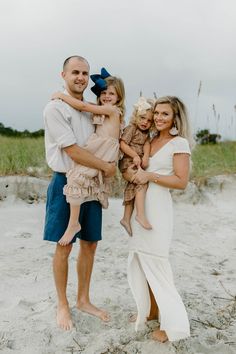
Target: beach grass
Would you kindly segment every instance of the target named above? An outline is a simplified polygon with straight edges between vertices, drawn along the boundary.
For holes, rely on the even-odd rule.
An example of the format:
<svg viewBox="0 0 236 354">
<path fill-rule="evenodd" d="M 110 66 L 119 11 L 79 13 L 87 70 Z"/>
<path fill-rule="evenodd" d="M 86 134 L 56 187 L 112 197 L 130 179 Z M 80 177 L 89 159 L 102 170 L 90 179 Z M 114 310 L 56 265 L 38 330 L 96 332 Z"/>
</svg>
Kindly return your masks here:
<svg viewBox="0 0 236 354">
<path fill-rule="evenodd" d="M 44 177 L 50 176 L 51 172 L 46 163 L 45 157 L 44 140 L 42 137 L 38 138 L 26 138 L 8 137 L 0 136 L 0 175 L 28 175 Z M 220 142 L 222 143 L 215 144 L 197 145 L 192 154 L 192 166 L 191 179 L 197 181 L 216 175 L 225 174 L 232 174 L 236 173 L 236 142 Z M 123 182 L 120 174 L 118 171 L 114 182 L 115 194 L 119 193 L 119 189 L 123 187 Z"/>
<path fill-rule="evenodd" d="M 39 174 L 43 174 L 47 176 L 50 170 L 48 168 L 45 160 L 44 139 L 42 138 L 28 138 L 10 137 L 0 136 L 0 175 L 27 175 L 38 176 Z"/>
<path fill-rule="evenodd" d="M 192 159 L 193 163 L 191 175 L 191 179 L 198 181 L 212 176 L 226 174 L 236 174 L 236 142 L 222 142 L 217 144 L 213 144 L 197 145 L 192 153 Z"/>
</svg>

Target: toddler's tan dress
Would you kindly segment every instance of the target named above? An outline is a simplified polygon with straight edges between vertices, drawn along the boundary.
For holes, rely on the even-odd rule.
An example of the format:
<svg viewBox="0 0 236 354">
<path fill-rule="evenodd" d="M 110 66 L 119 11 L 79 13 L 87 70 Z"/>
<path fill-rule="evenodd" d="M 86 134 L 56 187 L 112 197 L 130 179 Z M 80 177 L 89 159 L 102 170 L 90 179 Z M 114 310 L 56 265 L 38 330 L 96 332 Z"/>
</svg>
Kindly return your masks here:
<svg viewBox="0 0 236 354">
<path fill-rule="evenodd" d="M 121 138 L 124 142 L 132 148 L 138 155 L 141 159 L 143 157 L 144 153 L 143 149 L 145 142 L 149 140 L 149 132 L 140 130 L 136 125 L 131 123 L 125 128 Z M 135 197 L 137 191 L 144 187 L 144 185 L 139 185 L 129 182 L 127 182 L 124 193 L 123 205 L 131 203 Z M 119 162 L 119 168 L 122 174 L 125 172 L 127 168 L 133 164 L 133 158 L 127 155 L 125 153 L 123 157 Z"/>
</svg>

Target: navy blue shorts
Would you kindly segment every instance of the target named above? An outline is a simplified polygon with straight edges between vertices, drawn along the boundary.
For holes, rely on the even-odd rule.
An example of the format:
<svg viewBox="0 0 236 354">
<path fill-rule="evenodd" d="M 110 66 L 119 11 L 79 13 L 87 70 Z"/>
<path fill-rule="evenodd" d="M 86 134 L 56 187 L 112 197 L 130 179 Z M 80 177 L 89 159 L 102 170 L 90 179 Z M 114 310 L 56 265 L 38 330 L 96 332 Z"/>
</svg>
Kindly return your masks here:
<svg viewBox="0 0 236 354">
<path fill-rule="evenodd" d="M 63 192 L 63 188 L 67 181 L 65 174 L 62 173 L 54 172 L 52 179 L 48 187 L 47 195 L 46 212 L 44 232 L 44 240 L 55 242 L 58 242 L 66 230 L 69 221 L 70 211 L 70 207 Z M 72 242 L 75 242 L 77 237 L 82 240 L 93 242 L 96 242 L 102 239 L 101 233 L 102 225 L 102 209 L 101 204 L 97 201 L 88 201 L 81 205 L 79 221 L 81 225 L 81 231 L 74 236 Z"/>
</svg>

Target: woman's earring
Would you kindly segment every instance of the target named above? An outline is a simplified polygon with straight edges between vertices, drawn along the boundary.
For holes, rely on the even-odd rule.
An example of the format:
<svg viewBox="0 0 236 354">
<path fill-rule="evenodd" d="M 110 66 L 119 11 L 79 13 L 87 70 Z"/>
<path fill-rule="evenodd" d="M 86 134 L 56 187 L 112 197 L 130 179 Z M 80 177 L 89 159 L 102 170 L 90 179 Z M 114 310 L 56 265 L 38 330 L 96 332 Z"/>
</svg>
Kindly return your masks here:
<svg viewBox="0 0 236 354">
<path fill-rule="evenodd" d="M 176 125 L 176 123 L 174 120 L 172 128 L 169 130 L 169 134 L 173 136 L 179 135 L 177 134 L 179 133 Z"/>
</svg>

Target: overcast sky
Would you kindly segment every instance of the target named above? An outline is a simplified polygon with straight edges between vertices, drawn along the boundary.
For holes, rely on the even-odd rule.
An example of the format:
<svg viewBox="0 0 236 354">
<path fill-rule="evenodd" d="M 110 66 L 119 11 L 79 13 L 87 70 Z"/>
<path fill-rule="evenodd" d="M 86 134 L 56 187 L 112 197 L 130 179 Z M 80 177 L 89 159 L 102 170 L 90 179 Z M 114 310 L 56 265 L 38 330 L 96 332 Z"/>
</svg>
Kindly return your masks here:
<svg viewBox="0 0 236 354">
<path fill-rule="evenodd" d="M 66 57 L 76 54 L 86 57 L 91 65 L 91 73 L 97 73 L 103 65 L 111 74 L 119 76 L 124 80 L 126 91 L 127 121 L 141 90 L 144 96 L 152 97 L 154 91 L 159 96 L 168 94 L 179 96 L 187 105 L 194 128 L 210 128 L 212 133 L 219 132 L 226 138 L 236 139 L 236 47 L 235 43 L 236 33 L 236 0 L 230 0 L 66 0 L 0 0 L 0 41 L 1 49 L 0 122 L 19 130 L 37 130 L 43 127 L 42 111 L 52 92 L 62 89 L 63 82 L 60 76 L 62 64 Z M 95 99 L 88 88 L 86 98 L 91 100 Z M 202 81 L 201 91 L 198 98 L 199 81 Z"/>
</svg>

